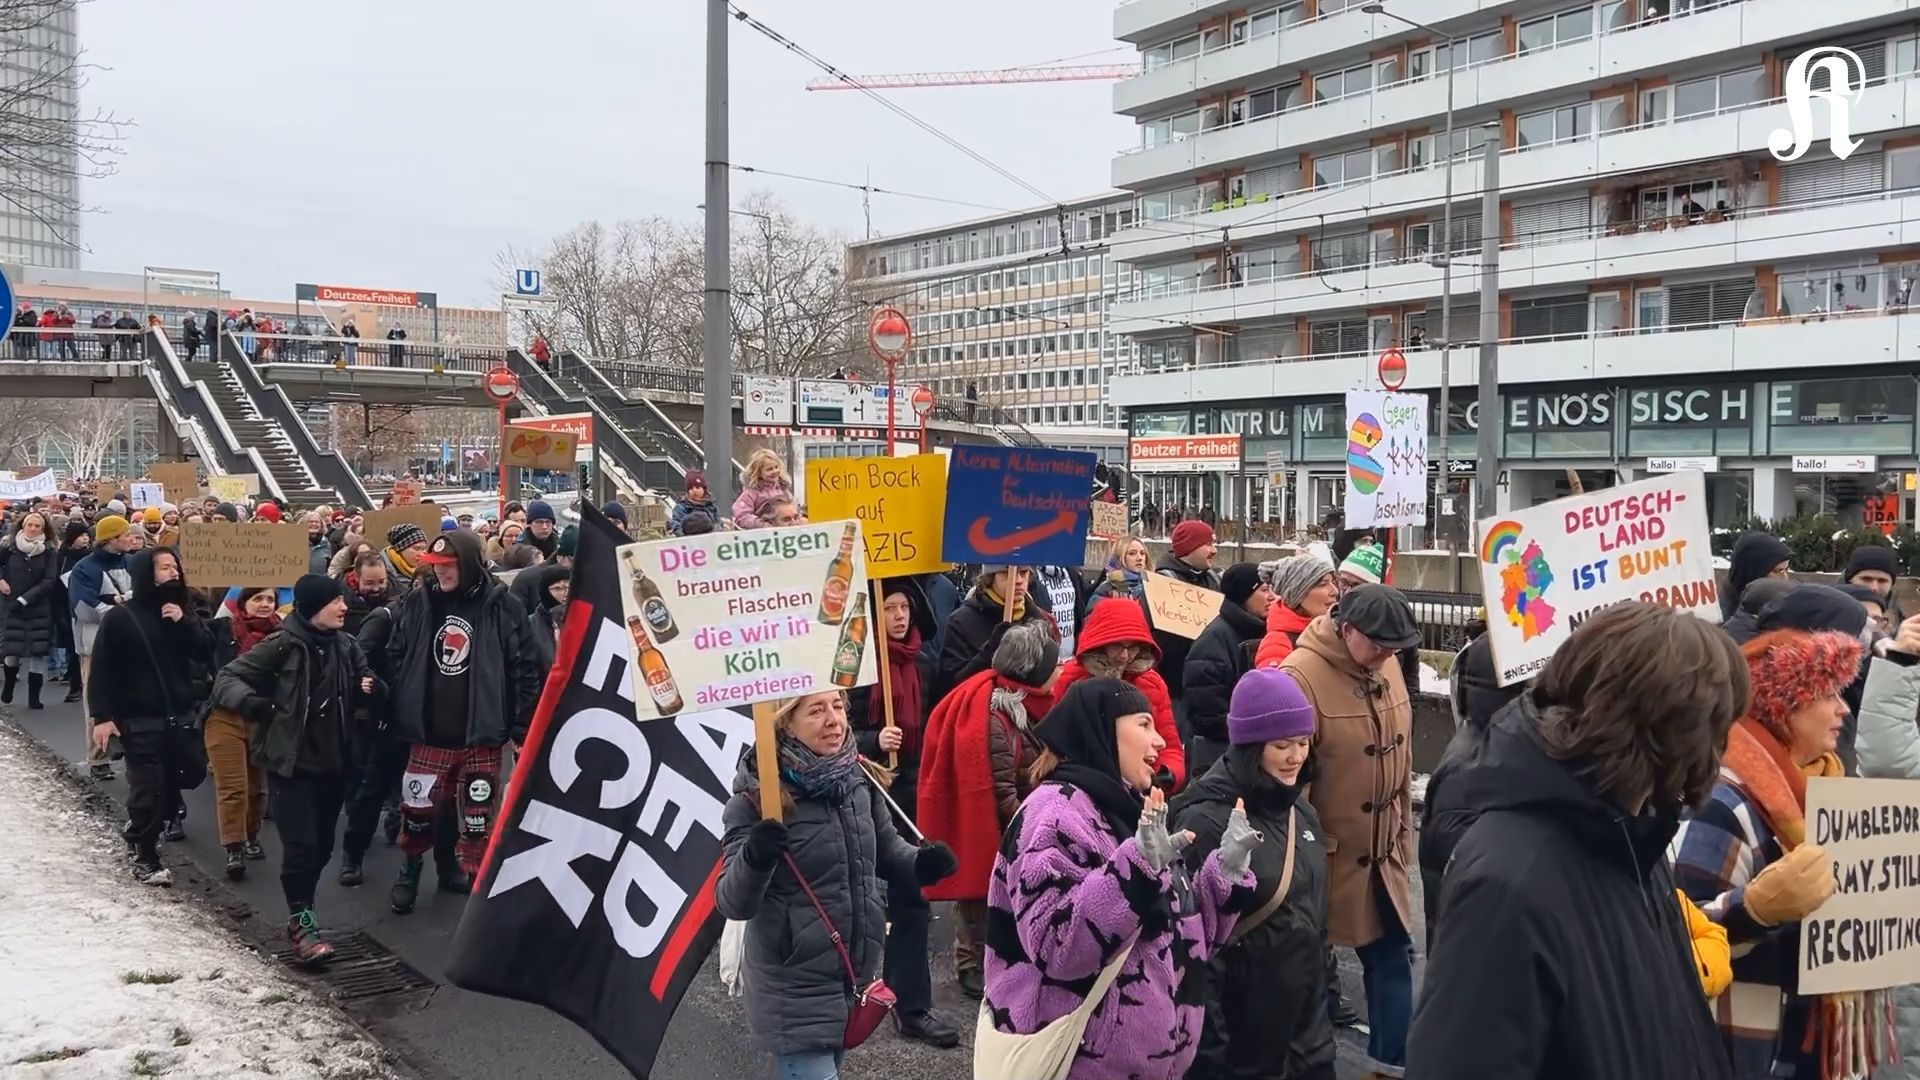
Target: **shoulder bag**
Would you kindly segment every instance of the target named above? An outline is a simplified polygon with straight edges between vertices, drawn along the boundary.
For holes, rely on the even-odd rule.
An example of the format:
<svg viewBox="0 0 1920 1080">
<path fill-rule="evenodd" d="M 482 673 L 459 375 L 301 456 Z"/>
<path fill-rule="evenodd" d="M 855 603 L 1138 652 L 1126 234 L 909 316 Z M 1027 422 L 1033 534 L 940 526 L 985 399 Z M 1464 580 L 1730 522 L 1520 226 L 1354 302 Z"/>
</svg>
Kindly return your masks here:
<svg viewBox="0 0 1920 1080">
<path fill-rule="evenodd" d="M 1282 874 L 1273 895 L 1258 909 L 1239 920 L 1230 934 L 1227 945 L 1235 944 L 1273 915 L 1283 905 L 1289 891 L 1294 871 L 1298 832 L 1296 827 L 1297 807 L 1290 809 L 1287 823 L 1288 839 Z"/>
<path fill-rule="evenodd" d="M 854 991 L 854 999 L 849 1009 L 842 1045 L 844 1049 L 853 1049 L 864 1043 L 883 1022 L 896 1003 L 894 992 L 879 977 L 862 988 L 844 940 L 815 894 L 790 853 L 783 853 L 783 859 L 828 931 L 830 939 L 840 957 L 850 986 Z"/>
<path fill-rule="evenodd" d="M 1130 941 L 1100 972 L 1084 1001 L 1071 1012 L 1052 1021 L 1033 1034 L 1012 1034 L 999 1031 L 984 999 L 979 1010 L 974 1047 L 973 1076 L 976 1080 L 1064 1080 L 1070 1072 L 1089 1021 L 1130 956 L 1136 941 Z"/>
<path fill-rule="evenodd" d="M 180 790 L 195 790 L 205 781 L 209 765 L 202 732 L 206 718 L 211 709 L 211 702 L 201 702 L 186 715 L 166 714 L 164 736 L 167 767 L 170 783 Z M 164 671 L 137 616 L 129 610 L 126 615 L 140 640 L 158 680 L 156 688 L 165 684 Z"/>
</svg>

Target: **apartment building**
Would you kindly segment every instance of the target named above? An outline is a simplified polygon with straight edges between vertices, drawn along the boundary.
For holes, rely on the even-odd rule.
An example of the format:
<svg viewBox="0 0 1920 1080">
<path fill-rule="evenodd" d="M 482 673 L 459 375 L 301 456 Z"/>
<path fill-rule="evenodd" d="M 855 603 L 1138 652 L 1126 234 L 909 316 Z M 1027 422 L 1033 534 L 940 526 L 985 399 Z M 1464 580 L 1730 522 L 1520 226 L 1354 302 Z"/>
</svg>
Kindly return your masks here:
<svg viewBox="0 0 1920 1080">
<path fill-rule="evenodd" d="M 1471 473 L 1479 422 L 1500 426 L 1500 507 L 1468 507 L 1469 475 L 1454 483 L 1466 513 L 1489 513 L 1676 467 L 1706 470 L 1714 524 L 1826 511 L 1851 524 L 1891 497 L 1910 522 L 1920 315 L 1909 306 L 1920 246 L 1920 0 L 1384 0 L 1291 0 L 1285 3 L 1129 0 L 1114 11 L 1115 35 L 1141 48 L 1142 72 L 1115 87 L 1115 110 L 1138 121 L 1139 139 L 1111 162 L 1115 186 L 1135 193 L 1135 224 L 1107 241 L 1131 285 L 1107 310 L 1108 329 L 1133 340 L 1141 361 L 1109 389 L 1134 435 L 1239 432 L 1248 475 L 1157 474 L 1146 481 L 1158 502 L 1309 525 L 1340 504 L 1345 478 L 1344 390 L 1373 384 L 1376 355 L 1390 345 L 1408 351 L 1407 390 L 1431 396 L 1437 433 L 1442 352 L 1450 357 L 1449 474 Z M 1818 46 L 1841 46 L 1859 58 L 1850 131 L 1862 144 L 1843 158 L 1829 144 L 1825 102 L 1814 102 L 1815 143 L 1794 161 L 1777 160 L 1768 139 L 1793 124 L 1784 96 L 1793 58 Z M 1474 402 L 1481 304 L 1497 305 L 1499 412 L 1483 418 Z M 1499 230 L 1498 295 L 1479 293 L 1482 230 Z M 1498 220 L 1482 218 L 1485 152 L 1498 153 Z M 1445 253 L 1451 247 L 1452 326 L 1440 325 Z M 1451 183 L 1452 243 L 1441 229 Z M 1445 137 L 1450 85 L 1454 135 Z"/>
<path fill-rule="evenodd" d="M 932 387 L 940 401 L 963 411 L 971 393 L 980 421 L 1009 420 L 1031 427 L 1118 427 L 1121 417 L 1105 393 L 1114 372 L 1131 359 L 1126 345 L 1107 329 L 1108 307 L 1125 282 L 1106 250 L 1107 238 L 1134 225 L 1135 198 L 1118 192 L 1072 202 L 852 243 L 847 252 L 848 279 L 862 302 L 893 304 L 909 317 L 914 333 L 911 354 L 901 366 L 900 378 Z"/>
</svg>

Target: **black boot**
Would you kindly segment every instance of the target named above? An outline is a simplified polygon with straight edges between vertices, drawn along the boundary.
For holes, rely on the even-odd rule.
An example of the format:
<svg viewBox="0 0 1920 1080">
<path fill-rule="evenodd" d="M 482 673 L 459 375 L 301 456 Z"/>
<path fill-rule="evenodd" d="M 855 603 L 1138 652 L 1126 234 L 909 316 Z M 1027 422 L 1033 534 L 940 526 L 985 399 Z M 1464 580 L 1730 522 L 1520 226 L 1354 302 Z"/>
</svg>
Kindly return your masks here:
<svg viewBox="0 0 1920 1080">
<path fill-rule="evenodd" d="M 5 666 L 4 671 L 4 682 L 0 684 L 0 704 L 12 704 L 19 677 L 19 668 L 15 666 Z"/>
<path fill-rule="evenodd" d="M 393 911 L 398 914 L 406 914 L 413 911 L 416 903 L 419 886 L 424 867 L 424 859 L 419 856 L 410 856 L 404 862 L 399 876 L 390 890 L 390 902 Z"/>
<path fill-rule="evenodd" d="M 38 673 L 29 673 L 27 703 L 30 710 L 43 710 L 42 693 L 44 676 Z"/>
<path fill-rule="evenodd" d="M 72 704 L 80 702 L 83 695 L 83 681 L 78 664 L 77 657 L 69 671 L 69 689 L 64 699 L 64 703 Z"/>
<path fill-rule="evenodd" d="M 958 1046 L 960 1039 L 960 1031 L 952 1022 L 932 1010 L 910 1013 L 897 1010 L 893 1014 L 901 1037 L 939 1048 L 952 1048 Z"/>
</svg>

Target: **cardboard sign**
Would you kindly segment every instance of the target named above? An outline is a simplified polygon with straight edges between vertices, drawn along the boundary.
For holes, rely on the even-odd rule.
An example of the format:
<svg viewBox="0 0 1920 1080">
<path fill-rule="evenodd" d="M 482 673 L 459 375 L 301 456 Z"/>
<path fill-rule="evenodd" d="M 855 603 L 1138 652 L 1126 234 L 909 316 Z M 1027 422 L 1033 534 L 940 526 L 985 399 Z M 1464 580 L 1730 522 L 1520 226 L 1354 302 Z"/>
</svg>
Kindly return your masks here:
<svg viewBox="0 0 1920 1080">
<path fill-rule="evenodd" d="M 161 506 L 167 501 L 163 484 L 151 482 L 138 482 L 130 485 L 130 508 L 135 510 Z"/>
<path fill-rule="evenodd" d="M 1194 586 L 1163 574 L 1151 572 L 1143 576 L 1147 605 L 1154 630 L 1196 640 L 1217 615 L 1224 598 L 1220 592 Z"/>
<path fill-rule="evenodd" d="M 182 505 L 199 497 L 200 491 L 197 467 L 190 462 L 156 462 L 148 470 L 150 479 L 163 487 L 166 501 Z"/>
<path fill-rule="evenodd" d="M 1535 675 L 1584 618 L 1616 603 L 1634 599 L 1676 608 L 1719 622 L 1721 614 L 1709 540 L 1704 474 L 1690 470 L 1556 500 L 1527 510 L 1479 521 L 1477 550 L 1491 642 L 1502 687 Z"/>
<path fill-rule="evenodd" d="M 681 713 L 770 701 L 873 683 L 876 677 L 873 641 L 877 625 L 869 601 L 864 552 L 857 521 L 832 521 L 795 527 L 719 533 L 624 545 L 617 549 L 624 623 L 633 682 L 634 716 L 642 721 Z"/>
<path fill-rule="evenodd" d="M 209 476 L 207 482 L 208 493 L 223 502 L 236 503 L 259 492 L 258 474 L 246 473 L 223 476 Z"/>
<path fill-rule="evenodd" d="M 386 547 L 388 530 L 397 524 L 410 523 L 418 526 L 429 541 L 440 533 L 445 509 L 436 505 L 417 505 L 395 506 L 371 511 L 364 515 L 363 535 L 369 543 L 381 548 Z"/>
<path fill-rule="evenodd" d="M 1900 498 L 1898 494 L 1889 492 L 1867 496 L 1862 502 L 1863 528 L 1876 530 L 1889 537 L 1896 530 L 1899 524 Z"/>
<path fill-rule="evenodd" d="M 946 459 L 935 453 L 893 458 L 815 458 L 808 463 L 806 474 L 806 504 L 810 512 L 826 519 L 858 519 L 864 540 L 867 572 L 877 579 L 944 570 L 947 566 L 940 558 L 941 531 L 946 499 Z"/>
<path fill-rule="evenodd" d="M 1428 403 L 1425 395 L 1359 390 L 1346 393 L 1347 445 L 1347 477 L 1343 505 L 1346 527 L 1424 525 L 1427 519 L 1428 471 L 1427 467 Z"/>
<path fill-rule="evenodd" d="M 1083 557 L 1095 463 L 1093 453 L 978 446 L 951 447 L 941 557 L 955 563 L 1077 566 Z"/>
<path fill-rule="evenodd" d="M 1833 861 L 1837 887 L 1835 893 L 1801 923 L 1799 939 L 1799 988 L 1804 994 L 1827 994 L 1887 988 L 1920 981 L 1920 832 L 1920 783 L 1901 779 L 1812 778 L 1807 781 L 1806 810 L 1807 843 L 1819 844 Z M 1898 677 L 1903 670 L 1876 659 L 1866 693 L 1872 695 L 1876 675 Z"/>
<path fill-rule="evenodd" d="M 1112 541 L 1128 534 L 1128 516 L 1127 507 L 1123 503 L 1095 500 L 1090 503 L 1091 524 L 1090 535 Z"/>
<path fill-rule="evenodd" d="M 178 548 L 188 582 L 195 587 L 278 587 L 291 585 L 308 571 L 309 546 L 305 529 L 298 524 L 258 522 L 239 523 L 215 522 L 182 522 Z"/>
<path fill-rule="evenodd" d="M 410 478 L 400 478 L 395 480 L 391 494 L 391 506 L 406 506 L 415 505 L 420 502 L 420 486 L 417 480 Z"/>
<path fill-rule="evenodd" d="M 573 468 L 578 444 L 577 436 L 567 431 L 546 430 L 529 426 L 510 425 L 506 430 L 506 443 L 503 454 L 504 464 L 512 466 L 551 470 L 564 470 Z"/>
<path fill-rule="evenodd" d="M 96 502 L 103 504 L 115 498 L 119 491 L 119 485 L 110 481 L 103 481 L 96 484 L 94 494 Z"/>
</svg>

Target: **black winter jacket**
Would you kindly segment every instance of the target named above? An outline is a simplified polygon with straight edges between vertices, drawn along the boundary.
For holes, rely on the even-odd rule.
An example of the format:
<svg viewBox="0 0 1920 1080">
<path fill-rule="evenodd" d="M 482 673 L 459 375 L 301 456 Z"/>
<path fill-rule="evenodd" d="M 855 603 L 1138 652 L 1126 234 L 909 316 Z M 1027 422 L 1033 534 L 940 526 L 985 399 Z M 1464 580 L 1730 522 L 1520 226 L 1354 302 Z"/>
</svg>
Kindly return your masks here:
<svg viewBox="0 0 1920 1080">
<path fill-rule="evenodd" d="M 213 705 L 247 718 L 253 725 L 250 756 L 253 763 L 278 776 L 292 777 L 300 768 L 299 754 L 305 735 L 311 697 L 310 669 L 322 647 L 336 649 L 335 656 L 317 661 L 326 665 L 323 674 L 336 680 L 332 691 L 350 717 L 363 699 L 384 693 L 384 686 L 376 680 L 372 696 L 360 692 L 361 679 L 372 674 L 357 639 L 339 631 L 327 642 L 296 615 L 221 670 L 214 684 Z M 365 735 L 355 723 L 344 724 L 350 748 L 345 760 L 356 760 L 352 747 L 361 745 Z"/>
<path fill-rule="evenodd" d="M 1206 739 L 1189 750 L 1187 766 L 1189 776 L 1202 776 L 1224 750 L 1228 742 L 1227 717 L 1232 691 L 1239 678 L 1252 668 L 1253 657 L 1265 633 L 1264 619 L 1253 615 L 1241 604 L 1223 600 L 1218 616 L 1193 642 L 1184 669 L 1188 729 L 1196 740 Z"/>
<path fill-rule="evenodd" d="M 1519 697 L 1496 716 L 1480 757 L 1452 780 L 1456 794 L 1478 817 L 1459 841 L 1444 883 L 1443 920 L 1429 946 L 1429 962 L 1407 1050 L 1408 1080 L 1622 1080 L 1727 1080 L 1733 1075 L 1701 986 L 1665 854 L 1678 820 L 1645 814 L 1633 819 L 1597 797 L 1568 765 L 1549 756 L 1540 744 L 1532 696 Z"/>
<path fill-rule="evenodd" d="M 930 708 L 962 681 L 990 667 L 993 653 L 1003 633 L 1002 606 L 989 600 L 983 590 L 975 589 L 955 610 L 947 623 L 931 690 L 922 696 Z M 1057 639 L 1058 633 L 1045 601 L 1030 595 L 1026 601 L 1020 622 L 1044 622 Z"/>
<path fill-rule="evenodd" d="M 53 537 L 43 537 L 45 545 L 39 554 L 32 556 L 18 546 L 17 536 L 8 536 L 0 548 L 0 578 L 6 581 L 10 591 L 0 602 L 6 611 L 0 624 L 0 656 L 29 658 L 47 656 L 56 642 L 56 606 L 64 592 L 59 583 L 60 561 Z"/>
<path fill-rule="evenodd" d="M 716 907 L 724 918 L 747 921 L 745 956 L 745 1002 L 749 1026 L 760 1049 L 773 1054 L 836 1051 L 841 1047 L 851 993 L 843 964 L 823 922 L 783 860 L 765 872 L 749 866 L 741 855 L 746 836 L 762 814 L 751 751 L 742 760 L 731 798 L 724 810 L 723 866 L 715 891 Z M 793 789 L 793 803 L 784 810 L 789 853 L 845 944 L 862 987 L 878 974 L 883 958 L 886 919 L 880 880 L 911 878 L 917 849 L 900 837 L 880 796 L 862 776 L 838 803 L 806 797 Z"/>
<path fill-rule="evenodd" d="M 1289 811 L 1293 810 L 1294 868 L 1286 900 L 1239 941 L 1217 951 L 1209 965 L 1205 1024 L 1189 1080 L 1283 1080 L 1331 1074 L 1336 1052 L 1333 1030 L 1326 1011 L 1326 893 L 1328 872 L 1324 833 L 1312 806 L 1298 795 L 1311 780 L 1311 760 L 1294 788 L 1283 786 L 1259 769 L 1260 746 L 1231 749 L 1172 802 L 1174 828 L 1193 830 L 1195 840 L 1183 858 L 1193 866 L 1218 846 L 1236 799 L 1244 797 L 1249 824 L 1267 838 L 1252 854 L 1256 898 L 1240 918 L 1246 922 L 1272 898 L 1285 868 Z"/>
<path fill-rule="evenodd" d="M 1162 655 L 1156 668 L 1167 684 L 1170 696 L 1177 702 L 1183 701 L 1185 696 L 1185 663 L 1194 641 L 1179 635 L 1155 630 L 1154 637 Z M 1218 591 L 1220 587 L 1220 576 L 1217 571 L 1197 569 L 1168 553 L 1156 566 L 1154 572 L 1202 588 Z"/>
<path fill-rule="evenodd" d="M 205 701 L 213 678 L 213 635 L 207 622 L 199 616 L 183 576 L 166 586 L 155 585 L 153 567 L 157 555 L 173 553 L 168 549 L 147 548 L 133 554 L 126 563 L 132 588 L 127 603 L 116 605 L 102 616 L 91 652 L 93 677 L 86 682 L 88 712 L 98 720 L 112 720 L 123 732 L 164 730 L 169 718 L 185 720 L 195 715 Z M 167 603 L 179 604 L 186 616 L 176 622 L 162 618 L 160 610 Z"/>
</svg>

